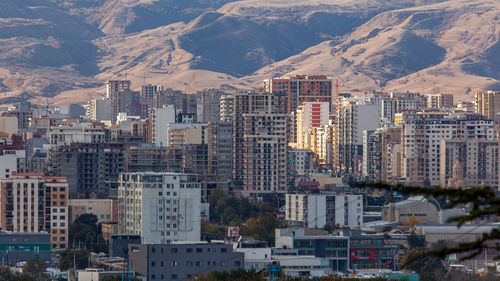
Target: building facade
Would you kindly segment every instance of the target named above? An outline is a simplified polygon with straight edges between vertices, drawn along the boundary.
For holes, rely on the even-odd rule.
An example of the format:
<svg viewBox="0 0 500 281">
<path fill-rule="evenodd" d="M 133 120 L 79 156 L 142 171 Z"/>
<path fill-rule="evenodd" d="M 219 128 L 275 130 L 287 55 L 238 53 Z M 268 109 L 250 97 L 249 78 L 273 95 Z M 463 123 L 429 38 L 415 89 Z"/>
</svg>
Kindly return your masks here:
<svg viewBox="0 0 500 281">
<path fill-rule="evenodd" d="M 229 271 L 237 269 L 242 269 L 244 265 L 244 253 L 233 252 L 232 245 L 224 244 L 210 244 L 201 242 L 199 243 L 177 243 L 165 245 L 154 244 L 146 245 L 129 245 L 130 261 L 130 269 L 140 276 L 145 277 L 147 281 L 162 280 L 190 280 L 194 278 L 198 275 L 205 275 L 214 271 Z"/>
<path fill-rule="evenodd" d="M 119 231 L 123 234 L 134 234 L 141 235 L 142 243 L 147 244 L 162 244 L 177 241 L 199 241 L 201 228 L 200 212 L 201 196 L 201 185 L 198 181 L 197 175 L 176 173 L 156 173 L 147 172 L 143 173 L 123 173 L 120 177 L 118 194 L 119 218 Z"/>
<path fill-rule="evenodd" d="M 50 238 L 52 249 L 66 249 L 68 244 L 68 184 L 65 177 L 52 177 L 34 173 L 12 173 L 9 179 L 1 180 L 0 185 L 0 211 L 1 216 L 0 225 L 3 230 L 11 231 L 15 233 L 50 233 Z"/>
</svg>

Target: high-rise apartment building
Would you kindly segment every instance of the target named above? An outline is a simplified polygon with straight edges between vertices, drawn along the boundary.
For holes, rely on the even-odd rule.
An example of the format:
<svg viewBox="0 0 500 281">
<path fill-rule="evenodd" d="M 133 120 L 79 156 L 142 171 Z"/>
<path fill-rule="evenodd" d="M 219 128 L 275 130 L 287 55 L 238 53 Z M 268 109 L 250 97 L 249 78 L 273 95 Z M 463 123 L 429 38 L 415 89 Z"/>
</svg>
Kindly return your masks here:
<svg viewBox="0 0 500 281">
<path fill-rule="evenodd" d="M 121 91 L 130 90 L 131 82 L 130 80 L 107 80 L 106 83 L 106 98 L 110 99 L 113 95 L 114 94 Z"/>
<path fill-rule="evenodd" d="M 233 123 L 234 105 L 234 95 L 230 94 L 225 94 L 220 96 L 220 121 L 226 123 Z"/>
<path fill-rule="evenodd" d="M 241 189 L 245 196 L 257 196 L 264 193 L 285 192 L 287 183 L 287 148 L 288 144 L 287 133 L 286 95 L 261 92 L 241 92 L 234 95 L 233 140 L 233 181 L 236 189 Z"/>
<path fill-rule="evenodd" d="M 170 173 L 159 173 L 145 172 L 143 173 L 124 173 L 120 176 L 118 197 L 119 213 L 119 232 L 123 234 L 135 234 L 140 235 L 143 244 L 163 244 L 175 241 L 200 241 L 201 223 L 200 219 L 201 209 L 201 186 L 196 175 L 192 174 Z"/>
<path fill-rule="evenodd" d="M 426 97 L 416 93 L 390 93 L 388 97 L 381 100 L 381 118 L 387 121 L 392 123 L 395 121 L 395 117 L 396 113 L 406 110 L 418 110 L 426 107 L 426 101 L 427 100 L 423 101 Z"/>
<path fill-rule="evenodd" d="M 326 102 L 330 104 L 330 110 L 333 112 L 334 105 L 331 103 L 335 101 L 332 97 L 332 80 L 328 79 L 326 75 L 296 75 L 295 77 L 285 78 L 275 78 L 264 80 L 264 91 L 277 94 L 285 94 L 288 100 L 287 109 L 288 114 L 297 110 L 298 106 L 305 102 Z"/>
<path fill-rule="evenodd" d="M 327 167 L 331 170 L 333 162 L 335 149 L 333 147 L 336 143 L 336 124 L 332 124 L 320 126 L 312 129 L 311 138 L 311 150 L 314 154 L 319 164 L 327 165 Z"/>
<path fill-rule="evenodd" d="M 372 181 L 394 182 L 400 178 L 401 162 L 401 128 L 397 127 L 391 128 L 380 128 L 373 130 L 364 131 L 363 142 L 363 166 L 362 175 L 365 180 Z"/>
<path fill-rule="evenodd" d="M 124 153 L 125 149 L 123 143 L 73 143 L 73 144 L 54 147 L 50 150 L 48 157 L 49 161 L 49 174 L 56 176 L 62 176 L 68 178 L 69 192 L 86 193 L 94 193 L 101 196 L 111 196 L 116 198 L 118 176 L 123 170 L 125 157 Z"/>
<path fill-rule="evenodd" d="M 329 103 L 325 102 L 305 102 L 297 108 L 297 126 L 296 124 L 297 132 L 297 147 L 303 149 L 312 149 L 311 137 L 313 128 L 316 128 L 324 125 L 328 125 L 329 121 Z"/>
<path fill-rule="evenodd" d="M 453 98 L 453 94 L 428 94 L 427 97 L 427 107 L 430 108 L 453 108 L 454 99 Z"/>
<path fill-rule="evenodd" d="M 166 146 L 168 142 L 168 136 L 167 134 L 168 124 L 176 122 L 176 109 L 174 105 L 165 105 L 160 108 L 155 108 L 152 112 L 152 142 L 159 146 Z"/>
<path fill-rule="evenodd" d="M 221 96 L 225 94 L 224 92 L 218 89 L 208 89 L 197 92 L 197 121 L 201 123 L 218 122 L 220 119 L 220 112 Z"/>
<path fill-rule="evenodd" d="M 111 106 L 111 100 L 109 99 L 103 99 L 99 100 L 95 99 L 94 100 L 90 100 L 87 105 L 86 112 L 86 118 L 92 121 L 95 121 L 100 122 L 106 120 L 112 121 Z"/>
<path fill-rule="evenodd" d="M 488 92 L 483 92 L 476 94 L 475 99 L 475 112 L 484 116 L 490 119 L 500 120 L 500 91 L 486 91 Z"/>
<path fill-rule="evenodd" d="M 50 233 L 52 249 L 66 249 L 68 241 L 68 185 L 65 177 L 53 177 L 45 176 L 41 173 L 12 173 L 9 179 L 0 180 L 0 225 L 3 230 L 11 231 L 17 233 L 36 233 L 45 232 Z"/>
<path fill-rule="evenodd" d="M 372 130 L 380 126 L 380 104 L 373 102 L 358 102 L 352 101 L 343 103 L 337 112 L 337 129 L 336 142 L 334 156 L 334 165 L 336 169 L 344 173 L 361 176 L 361 171 L 360 171 L 363 152 L 363 131 L 368 130 Z"/>
<path fill-rule="evenodd" d="M 402 176 L 407 183 L 428 184 L 434 186 L 440 185 L 440 157 L 441 141 L 451 139 L 477 139 L 492 140 L 496 138 L 496 127 L 493 120 L 484 118 L 478 115 L 468 114 L 464 116 L 456 118 L 444 118 L 440 119 L 428 118 L 423 117 L 405 120 L 403 124 L 402 141 Z"/>
<path fill-rule="evenodd" d="M 498 186 L 498 140 L 474 139 L 452 139 L 450 140 L 442 140 L 440 150 L 440 183 L 442 187 L 448 187 L 452 188 L 461 187 Z M 454 173 L 454 168 L 459 169 L 458 174 Z"/>
</svg>

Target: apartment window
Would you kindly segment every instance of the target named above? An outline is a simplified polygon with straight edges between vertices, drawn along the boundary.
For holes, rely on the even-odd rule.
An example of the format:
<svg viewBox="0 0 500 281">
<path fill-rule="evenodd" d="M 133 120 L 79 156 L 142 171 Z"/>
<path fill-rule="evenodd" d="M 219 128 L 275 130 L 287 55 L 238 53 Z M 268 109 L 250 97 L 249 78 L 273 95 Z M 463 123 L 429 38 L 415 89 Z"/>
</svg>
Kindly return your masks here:
<svg viewBox="0 0 500 281">
<path fill-rule="evenodd" d="M 151 264 L 152 267 L 155 267 L 156 265 L 155 261 L 152 261 Z"/>
<path fill-rule="evenodd" d="M 177 251 L 177 248 L 171 248 L 171 253 L 177 253 L 178 249 Z"/>
<path fill-rule="evenodd" d="M 172 267 L 177 267 L 178 266 L 178 262 L 176 261 L 172 261 L 171 264 Z"/>
<path fill-rule="evenodd" d="M 178 277 L 176 274 L 172 274 L 171 277 L 171 279 L 175 280 L 179 278 Z"/>
</svg>

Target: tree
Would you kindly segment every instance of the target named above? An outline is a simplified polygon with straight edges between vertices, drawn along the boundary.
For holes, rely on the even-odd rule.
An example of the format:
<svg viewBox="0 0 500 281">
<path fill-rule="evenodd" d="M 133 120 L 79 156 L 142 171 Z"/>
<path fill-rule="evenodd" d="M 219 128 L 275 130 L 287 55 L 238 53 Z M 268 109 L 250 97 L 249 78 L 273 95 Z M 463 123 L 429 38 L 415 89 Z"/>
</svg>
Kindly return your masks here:
<svg viewBox="0 0 500 281">
<path fill-rule="evenodd" d="M 409 249 L 422 248 L 426 247 L 425 246 L 425 236 L 421 235 L 418 235 L 413 231 L 408 235 L 407 240 Z"/>
<path fill-rule="evenodd" d="M 460 188 L 446 189 L 437 187 L 417 186 L 407 186 L 400 184 L 393 185 L 385 183 L 357 183 L 356 187 L 364 187 L 397 191 L 407 195 L 420 195 L 431 196 L 441 201 L 446 203 L 443 208 L 448 209 L 465 205 L 471 205 L 471 211 L 467 214 L 447 219 L 447 223 L 456 222 L 458 227 L 462 226 L 466 222 L 480 218 L 484 216 L 496 215 L 500 215 L 500 199 L 491 187 L 481 187 L 458 189 Z M 444 247 L 421 252 L 421 255 L 412 255 L 416 259 L 430 256 L 434 256 L 443 259 L 450 254 L 463 253 L 462 259 L 469 259 L 478 255 L 485 249 L 489 249 L 500 250 L 500 244 L 494 241 L 500 239 L 500 228 L 494 228 L 488 233 L 484 233 L 480 238 L 475 241 L 469 242 L 461 242 L 454 246 L 448 247 Z M 410 259 L 407 259 L 406 265 L 414 261 Z M 500 258 L 498 255 L 496 259 Z"/>
<path fill-rule="evenodd" d="M 242 230 L 245 235 L 250 235 L 259 240 L 265 241 L 270 245 L 274 243 L 275 231 L 276 228 L 280 228 L 282 226 L 278 219 L 270 214 L 266 214 L 258 217 L 253 217 L 247 220 L 247 228 Z"/>
<path fill-rule="evenodd" d="M 74 262 L 76 259 L 76 268 L 79 269 L 83 269 L 87 267 L 89 262 L 89 254 L 88 250 L 81 248 L 83 249 L 80 249 L 66 250 L 60 253 L 60 255 L 59 266 L 61 270 L 65 270 L 72 269 L 74 266 Z"/>
<path fill-rule="evenodd" d="M 35 280 L 47 280 L 48 278 L 47 273 L 46 275 L 47 266 L 46 262 L 42 259 L 38 258 L 29 259 L 23 267 L 23 273 L 24 273 L 30 277 Z"/>
<path fill-rule="evenodd" d="M 409 229 L 413 230 L 415 225 L 420 224 L 421 224 L 421 222 L 417 217 L 413 216 L 411 216 L 408 220 L 406 224 L 406 227 Z"/>
<path fill-rule="evenodd" d="M 14 279 L 14 274 L 8 266 L 0 266 L 0 281 L 9 281 Z"/>
<path fill-rule="evenodd" d="M 93 214 L 83 214 L 76 219 L 71 225 L 69 232 L 69 237 L 70 243 L 78 244 L 83 243 L 86 248 L 93 252 L 103 252 L 107 253 L 108 249 L 107 245 L 102 236 L 101 226 L 98 222 L 98 218 Z"/>
</svg>

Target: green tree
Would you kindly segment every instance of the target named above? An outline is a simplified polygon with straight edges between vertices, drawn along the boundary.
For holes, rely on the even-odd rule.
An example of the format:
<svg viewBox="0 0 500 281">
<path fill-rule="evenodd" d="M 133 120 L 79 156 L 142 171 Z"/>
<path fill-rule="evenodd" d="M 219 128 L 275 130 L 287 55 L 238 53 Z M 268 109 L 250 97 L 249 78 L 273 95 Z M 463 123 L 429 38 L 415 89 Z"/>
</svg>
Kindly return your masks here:
<svg viewBox="0 0 500 281">
<path fill-rule="evenodd" d="M 23 273 L 35 280 L 46 280 L 48 279 L 48 275 L 46 274 L 47 266 L 45 260 L 38 258 L 34 258 L 29 260 L 28 260 L 24 266 L 23 267 Z"/>
<path fill-rule="evenodd" d="M 106 243 L 102 236 L 101 226 L 98 222 L 97 216 L 90 214 L 85 214 L 78 217 L 71 225 L 69 231 L 69 237 L 70 243 L 81 245 L 81 243 L 88 249 L 93 252 L 108 252 L 108 248 Z"/>
<path fill-rule="evenodd" d="M 409 248 L 410 249 L 420 248 L 424 248 L 425 246 L 425 236 L 421 235 L 418 235 L 413 231 L 408 235 L 407 240 Z"/>
<path fill-rule="evenodd" d="M 6 281 L 13 280 L 15 275 L 14 274 L 8 266 L 0 266 L 0 281 Z"/>
<path fill-rule="evenodd" d="M 275 229 L 282 227 L 281 223 L 277 218 L 269 214 L 265 214 L 267 215 L 262 215 L 257 217 L 253 217 L 247 220 L 247 227 L 242 230 L 244 235 L 249 235 L 259 240 L 265 241 L 270 245 L 274 244 L 275 233 Z"/>
<path fill-rule="evenodd" d="M 72 269 L 74 266 L 74 262 L 76 259 L 76 268 L 79 269 L 83 269 L 87 267 L 89 263 L 89 254 L 88 250 L 81 248 L 83 249 L 80 249 L 66 250 L 60 253 L 60 255 L 59 266 L 61 270 L 65 270 Z"/>
</svg>

